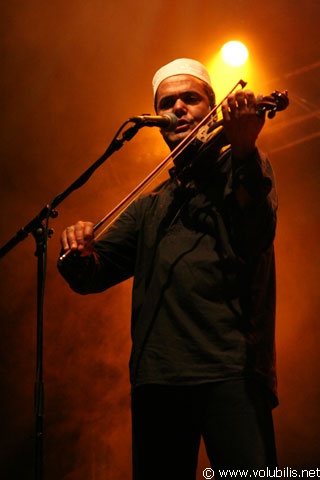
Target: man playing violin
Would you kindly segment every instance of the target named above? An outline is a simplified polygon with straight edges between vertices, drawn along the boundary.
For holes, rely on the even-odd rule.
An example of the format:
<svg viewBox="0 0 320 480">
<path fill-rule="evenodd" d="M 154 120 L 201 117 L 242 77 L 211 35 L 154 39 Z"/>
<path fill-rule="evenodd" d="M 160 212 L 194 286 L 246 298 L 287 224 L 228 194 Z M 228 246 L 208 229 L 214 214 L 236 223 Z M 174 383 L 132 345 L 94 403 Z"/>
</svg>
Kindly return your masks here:
<svg viewBox="0 0 320 480">
<path fill-rule="evenodd" d="M 277 404 L 274 339 L 275 311 L 275 274 L 273 241 L 275 235 L 277 200 L 272 169 L 268 160 L 257 148 L 256 141 L 264 123 L 264 118 L 257 115 L 257 100 L 250 90 L 241 90 L 229 95 L 222 105 L 224 145 L 213 145 L 205 159 L 193 162 L 196 152 L 192 149 L 174 159 L 175 167 L 171 169 L 169 178 L 152 192 L 137 199 L 99 239 L 94 240 L 93 223 L 82 220 L 66 229 L 61 236 L 62 252 L 73 251 L 59 265 L 59 270 L 74 291 L 83 294 L 100 292 L 130 277 L 134 277 L 132 307 L 132 351 L 130 361 L 130 375 L 132 390 L 133 480 L 195 480 L 200 440 L 204 441 L 208 457 L 216 478 L 221 478 L 219 469 L 258 469 L 275 468 L 277 464 L 273 429 L 272 410 Z M 160 130 L 164 140 L 172 151 L 214 107 L 215 98 L 208 72 L 203 65 L 193 59 L 177 59 L 159 69 L 153 79 L 154 102 L 157 114 L 174 113 L 179 120 L 175 130 Z"/>
</svg>

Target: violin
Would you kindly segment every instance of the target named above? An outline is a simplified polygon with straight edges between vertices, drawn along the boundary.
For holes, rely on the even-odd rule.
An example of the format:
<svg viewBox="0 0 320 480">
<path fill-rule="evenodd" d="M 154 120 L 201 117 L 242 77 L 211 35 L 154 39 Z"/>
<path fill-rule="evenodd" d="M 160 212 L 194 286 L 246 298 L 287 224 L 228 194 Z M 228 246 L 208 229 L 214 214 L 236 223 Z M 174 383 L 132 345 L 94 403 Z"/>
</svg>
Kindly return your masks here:
<svg viewBox="0 0 320 480">
<path fill-rule="evenodd" d="M 223 128 L 224 121 L 223 119 L 216 121 L 212 120 L 213 113 L 211 112 L 201 123 L 201 128 L 197 127 L 191 133 L 192 137 L 192 141 L 181 147 L 184 141 L 178 145 L 178 152 L 176 155 L 172 151 L 172 158 L 176 160 L 179 155 L 179 168 L 175 168 L 175 173 L 178 178 L 186 177 L 194 167 L 195 165 L 201 163 L 203 167 L 204 160 L 214 163 L 219 157 L 221 149 L 229 144 Z M 267 112 L 268 119 L 275 118 L 276 112 L 285 110 L 289 104 L 288 91 L 281 92 L 276 90 L 269 95 L 259 98 L 256 107 L 256 115 L 262 119 Z M 193 133 L 197 130 L 196 134 Z"/>
<path fill-rule="evenodd" d="M 275 118 L 276 112 L 281 111 L 286 109 L 289 104 L 288 91 L 281 92 L 276 90 L 268 96 L 265 96 L 260 99 L 259 100 L 256 105 L 256 116 L 263 118 L 267 111 L 269 113 L 267 115 L 269 119 Z M 202 143 L 210 141 L 211 137 L 210 135 L 219 128 L 223 126 L 223 119 L 215 122 L 210 122 L 201 129 L 199 131 L 196 138 Z M 224 129 L 220 129 L 215 133 L 219 133 Z"/>
</svg>

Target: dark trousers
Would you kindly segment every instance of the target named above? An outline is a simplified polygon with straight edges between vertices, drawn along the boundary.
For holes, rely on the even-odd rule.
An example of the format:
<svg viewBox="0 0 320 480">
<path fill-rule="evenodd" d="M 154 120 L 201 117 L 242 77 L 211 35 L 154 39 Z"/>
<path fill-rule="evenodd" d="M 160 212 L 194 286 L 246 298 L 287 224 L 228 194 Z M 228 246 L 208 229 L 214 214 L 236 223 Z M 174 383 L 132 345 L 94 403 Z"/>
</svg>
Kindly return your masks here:
<svg viewBox="0 0 320 480">
<path fill-rule="evenodd" d="M 137 388 L 132 393 L 133 458 L 133 480 L 195 480 L 200 439 L 202 435 L 212 468 L 215 472 L 215 478 L 219 478 L 219 469 L 258 469 L 275 468 L 277 464 L 271 409 L 265 392 L 254 383 L 248 383 L 242 380 L 234 380 L 189 387 L 172 387 L 156 385 L 150 385 Z"/>
</svg>

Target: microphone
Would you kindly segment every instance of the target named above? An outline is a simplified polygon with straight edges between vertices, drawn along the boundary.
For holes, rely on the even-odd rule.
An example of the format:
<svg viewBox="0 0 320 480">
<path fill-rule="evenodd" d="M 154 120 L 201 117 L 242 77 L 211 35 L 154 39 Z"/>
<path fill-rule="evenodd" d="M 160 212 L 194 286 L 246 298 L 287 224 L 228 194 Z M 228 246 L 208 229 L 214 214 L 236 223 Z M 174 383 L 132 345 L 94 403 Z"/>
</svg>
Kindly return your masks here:
<svg viewBox="0 0 320 480">
<path fill-rule="evenodd" d="M 174 131 L 178 124 L 178 117 L 173 113 L 167 113 L 163 115 L 153 115 L 145 114 L 138 116 L 130 118 L 130 121 L 134 122 L 141 125 L 141 127 L 147 126 L 151 127 L 156 126 L 168 131 Z"/>
</svg>

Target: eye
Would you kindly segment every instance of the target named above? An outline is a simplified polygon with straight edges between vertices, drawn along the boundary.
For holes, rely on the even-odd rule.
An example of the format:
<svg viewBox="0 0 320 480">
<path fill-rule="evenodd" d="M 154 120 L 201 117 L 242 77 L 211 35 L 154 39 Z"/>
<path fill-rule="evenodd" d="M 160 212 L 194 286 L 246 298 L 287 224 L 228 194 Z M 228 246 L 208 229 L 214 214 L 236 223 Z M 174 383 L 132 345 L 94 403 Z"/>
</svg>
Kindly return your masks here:
<svg viewBox="0 0 320 480">
<path fill-rule="evenodd" d="M 186 92 L 185 94 L 181 95 L 181 99 L 182 99 L 184 103 L 192 105 L 195 104 L 199 103 L 201 100 L 201 96 L 198 94 L 194 92 Z"/>
<path fill-rule="evenodd" d="M 174 106 L 176 99 L 176 97 L 172 96 L 168 96 L 170 97 L 165 97 L 161 99 L 159 103 L 158 108 L 162 110 L 166 110 L 171 108 Z"/>
</svg>

